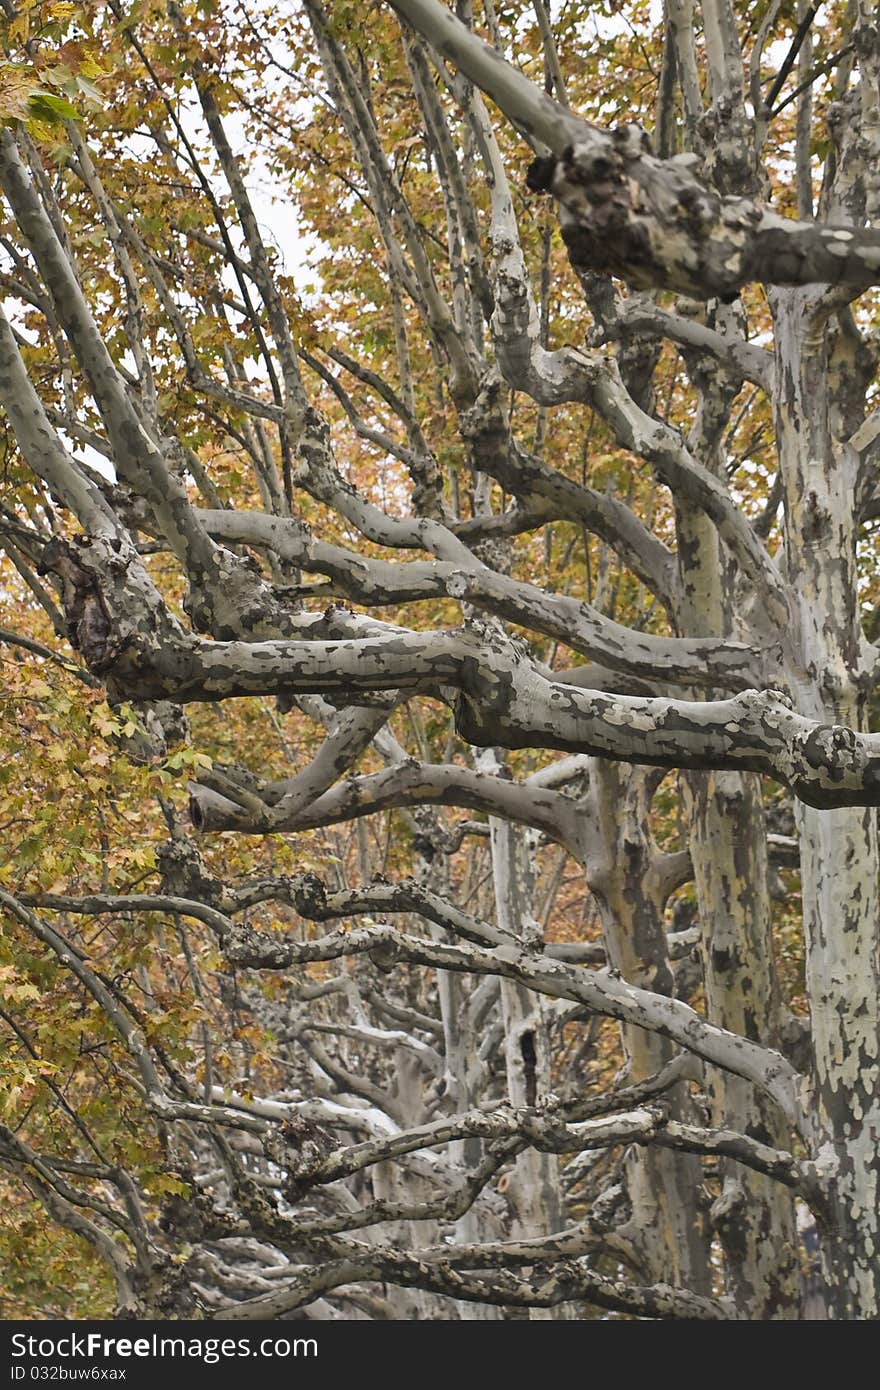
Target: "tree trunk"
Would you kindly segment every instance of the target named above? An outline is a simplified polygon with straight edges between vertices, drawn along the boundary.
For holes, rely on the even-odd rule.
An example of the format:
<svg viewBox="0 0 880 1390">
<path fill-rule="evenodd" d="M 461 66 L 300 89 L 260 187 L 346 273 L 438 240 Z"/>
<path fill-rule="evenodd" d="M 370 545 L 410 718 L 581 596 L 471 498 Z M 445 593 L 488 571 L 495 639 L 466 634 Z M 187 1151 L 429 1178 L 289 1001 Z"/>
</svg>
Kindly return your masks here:
<svg viewBox="0 0 880 1390">
<path fill-rule="evenodd" d="M 773 963 L 770 951 L 770 909 L 767 881 L 766 838 L 759 780 L 755 777 L 720 773 L 691 775 L 685 780 L 690 792 L 690 841 L 700 908 L 706 1013 L 711 1022 L 756 1041 L 775 1044 L 778 1021 Z M 731 1294 L 752 1319 L 798 1317 L 798 1259 L 792 1195 L 778 1183 L 727 1160 L 719 1164 L 723 1190 L 711 1213 L 724 1253 Z M 733 1128 L 773 1147 L 786 1147 L 788 1130 L 776 1107 L 742 1079 L 709 1067 L 706 1080 L 714 1124 Z"/>
<path fill-rule="evenodd" d="M 597 902 L 609 964 L 629 983 L 664 994 L 673 993 L 673 977 L 667 952 L 662 884 L 656 870 L 657 856 L 647 831 L 647 815 L 656 774 L 644 769 L 597 759 L 591 762 L 589 795 L 585 807 L 584 849 L 586 877 Z M 649 1280 L 664 1280 L 702 1293 L 710 1289 L 709 1245 L 705 1216 L 697 1204 L 703 1176 L 698 1158 L 665 1150 L 634 1148 L 627 1157 L 627 1187 L 633 1216 L 626 1233 L 639 1251 Z M 631 1083 L 641 1081 L 659 1072 L 676 1050 L 666 1039 L 637 1027 L 623 1026 L 621 1032 Z M 688 1103 L 683 1083 L 669 1096 L 678 1114 Z"/>
<path fill-rule="evenodd" d="M 446 1089 L 452 1109 L 458 1112 L 465 1111 L 485 1100 L 483 1091 L 487 1077 L 487 1069 L 468 1027 L 468 1008 L 470 995 L 463 976 L 450 971 L 437 970 L 437 998 L 442 1026 Z M 441 837 L 430 833 L 434 823 L 428 814 L 423 816 L 420 828 L 425 839 L 431 842 L 431 852 L 417 855 L 416 880 L 436 892 L 450 896 L 448 857 L 442 853 Z M 455 1223 L 456 1239 L 465 1244 L 475 1244 L 498 1235 L 497 1230 L 491 1230 L 477 1201 Z M 449 1160 L 465 1175 L 476 1167 L 483 1155 L 484 1143 L 478 1138 L 466 1138 L 449 1144 Z M 461 1320 L 500 1320 L 504 1314 L 497 1305 L 455 1300 L 455 1307 Z M 450 933 L 433 923 L 425 922 L 429 934 L 437 939 L 448 939 Z"/>
<path fill-rule="evenodd" d="M 779 1027 L 778 998 L 771 945 L 772 921 L 767 875 L 766 829 L 759 778 L 748 774 L 689 772 L 682 777 L 700 916 L 706 1015 L 712 1022 L 756 1041 L 775 1046 Z M 797 1318 L 799 1301 L 796 1224 L 792 1194 L 770 1180 L 727 1160 L 718 1164 L 723 1189 L 711 1213 L 723 1250 L 731 1291 L 752 1319 Z M 679 620 L 688 636 L 729 636 L 732 572 L 726 575 L 725 557 L 716 528 L 704 513 L 679 499 L 676 509 L 679 565 L 682 587 Z M 742 1079 L 710 1067 L 706 1074 L 714 1124 L 746 1133 L 774 1147 L 787 1147 L 788 1130 L 776 1107 Z M 718 475 L 723 475 L 722 440 L 732 401 L 741 383 L 691 355 L 688 366 L 701 394 L 690 443 L 699 457 Z M 734 311 L 719 311 L 717 326 L 738 337 L 741 329 Z"/>
<path fill-rule="evenodd" d="M 535 1107 L 551 1091 L 550 1042 L 543 998 L 517 982 L 503 979 L 500 984 L 504 1028 L 508 1097 L 512 1105 Z M 528 943 L 538 932 L 534 911 L 536 834 L 501 818 L 489 817 L 497 923 L 503 930 Z M 512 1235 L 518 1239 L 551 1234 L 563 1225 L 558 1156 L 529 1148 L 516 1157 L 514 1176 L 507 1194 L 513 1205 Z M 563 1305 L 553 1308 L 529 1310 L 531 1320 L 559 1320 L 567 1315 Z"/>
<path fill-rule="evenodd" d="M 830 1317 L 838 1319 L 874 1319 L 880 1315 L 880 1240 L 878 1236 L 880 1157 L 880 923 L 877 815 L 875 808 L 819 809 L 798 803 L 807 984 L 812 1019 L 815 1157 L 832 1177 L 831 1207 L 822 1234 L 822 1265 Z M 864 667 L 857 601 L 855 492 L 858 458 L 848 439 L 847 396 L 859 369 L 858 357 L 846 355 L 844 334 L 824 303 L 823 286 L 775 293 L 772 297 L 777 358 L 775 404 L 777 443 L 785 487 L 786 561 L 798 585 L 791 631 L 793 681 L 802 711 L 826 723 L 865 729 Z"/>
</svg>

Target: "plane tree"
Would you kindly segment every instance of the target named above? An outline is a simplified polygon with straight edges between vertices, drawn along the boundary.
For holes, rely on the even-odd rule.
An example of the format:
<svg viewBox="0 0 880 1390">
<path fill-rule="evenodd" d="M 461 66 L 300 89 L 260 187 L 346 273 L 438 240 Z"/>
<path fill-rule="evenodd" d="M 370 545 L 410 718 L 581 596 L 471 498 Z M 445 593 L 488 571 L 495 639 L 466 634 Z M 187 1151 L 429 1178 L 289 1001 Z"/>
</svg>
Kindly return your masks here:
<svg viewBox="0 0 880 1390">
<path fill-rule="evenodd" d="M 409 0 L 371 10 L 305 0 L 294 16 L 171 3 L 134 18 L 117 6 L 78 9 L 62 47 L 5 4 L 8 50 L 46 89 L 12 104 L 0 138 L 5 308 L 0 320 L 0 394 L 15 470 L 0 527 L 16 583 L 55 633 L 7 632 L 10 647 L 109 704 L 105 736 L 164 787 L 155 859 L 138 882 L 86 871 L 49 884 L 7 875 L 0 896 L 13 936 L 85 1005 L 172 1179 L 159 1205 L 131 1164 L 111 1159 L 64 1092 L 47 1097 L 71 1158 L 13 1126 L 0 1131 L 2 1165 L 113 1271 L 118 1307 L 137 1316 L 583 1316 L 795 1318 L 803 1315 L 798 1220 L 816 1223 L 826 1316 L 877 1317 L 879 736 L 870 730 L 875 674 L 871 524 L 877 513 L 874 314 L 880 41 L 873 7 L 828 7 L 820 42 L 811 9 L 770 6 L 759 20 L 724 0 L 668 1 L 659 24 L 634 4 L 631 31 L 572 6 L 459 7 Z M 183 1060 L 162 1044 L 156 972 L 166 970 L 197 1004 Z M 297 270 L 273 244 L 258 191 L 266 179 L 297 214 L 308 252 Z M 84 933 L 110 918 L 149 931 L 136 962 L 121 931 L 97 961 Z M 266 1039 L 256 1061 L 241 1059 L 241 1015 Z M 793 983 L 785 954 L 793 932 L 805 979 Z M 569 930 L 574 881 L 588 904 Z M 14 1017 L 18 1049 L 36 1046 Z"/>
</svg>

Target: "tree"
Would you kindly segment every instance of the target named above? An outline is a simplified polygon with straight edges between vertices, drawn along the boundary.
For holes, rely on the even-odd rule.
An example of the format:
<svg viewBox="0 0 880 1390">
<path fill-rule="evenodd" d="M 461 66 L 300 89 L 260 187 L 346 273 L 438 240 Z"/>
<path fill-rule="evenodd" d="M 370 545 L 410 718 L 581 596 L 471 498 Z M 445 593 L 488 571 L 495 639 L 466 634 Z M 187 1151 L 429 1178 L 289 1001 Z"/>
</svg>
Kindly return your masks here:
<svg viewBox="0 0 880 1390">
<path fill-rule="evenodd" d="M 22 660 L 11 723 L 52 735 L 8 761 L 4 814 L 18 844 L 0 893 L 10 930 L 3 1015 L 16 1052 L 0 1164 L 58 1226 L 86 1240 L 114 1278 L 116 1307 L 133 1316 L 585 1316 L 791 1318 L 805 1315 L 798 1224 L 816 1223 L 822 1316 L 878 1317 L 880 736 L 870 731 L 875 674 L 876 338 L 880 43 L 874 6 L 826 6 L 823 43 L 812 37 L 815 7 L 667 1 L 659 25 L 637 1 L 618 19 L 581 8 L 401 0 L 374 9 L 304 0 L 295 16 L 205 4 L 16 7 L 4 0 L 6 124 L 0 136 L 5 309 L 0 319 L 0 400 L 10 432 L 2 539 L 11 569 L 7 641 Z M 255 190 L 264 175 L 297 207 L 320 274 L 291 275 L 265 232 Z M 34 793 L 57 785 L 109 811 L 94 853 Z"/>
</svg>

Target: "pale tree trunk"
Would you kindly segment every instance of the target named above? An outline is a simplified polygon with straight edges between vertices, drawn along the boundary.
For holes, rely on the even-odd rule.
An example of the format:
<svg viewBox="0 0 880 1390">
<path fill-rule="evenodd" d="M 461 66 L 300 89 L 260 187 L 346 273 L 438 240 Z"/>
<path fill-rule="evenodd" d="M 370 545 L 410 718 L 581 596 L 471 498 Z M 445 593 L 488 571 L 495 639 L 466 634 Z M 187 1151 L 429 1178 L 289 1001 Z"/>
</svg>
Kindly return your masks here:
<svg viewBox="0 0 880 1390">
<path fill-rule="evenodd" d="M 645 828 L 656 774 L 644 769 L 594 758 L 591 763 L 589 792 L 584 804 L 584 863 L 587 879 L 598 906 L 609 965 L 629 983 L 663 994 L 673 993 L 673 976 L 668 957 L 664 917 L 665 892 L 657 853 Z M 639 1253 L 648 1279 L 666 1281 L 701 1292 L 710 1290 L 709 1247 L 705 1218 L 697 1203 L 702 1177 L 699 1158 L 666 1150 L 634 1148 L 627 1157 L 626 1182 L 633 1217 L 625 1232 Z M 666 1039 L 637 1027 L 623 1026 L 621 1032 L 631 1083 L 656 1075 L 676 1051 Z M 678 1111 L 688 1103 L 683 1083 L 669 1096 Z"/>
<path fill-rule="evenodd" d="M 372 1175 L 373 1198 L 378 1201 L 392 1203 L 403 1199 L 415 1203 L 426 1200 L 429 1195 L 428 1184 L 411 1173 L 402 1178 L 394 1164 L 383 1163 L 376 1165 Z M 390 1312 L 396 1320 L 437 1320 L 446 1316 L 442 1300 L 429 1292 L 416 1289 L 407 1289 L 388 1285 L 384 1296 Z M 434 1243 L 437 1238 L 436 1222 L 402 1222 L 390 1224 L 379 1238 L 390 1238 L 399 1250 L 418 1249 L 422 1243 Z"/>
<path fill-rule="evenodd" d="M 512 1105 L 533 1107 L 551 1092 L 550 1041 L 543 997 L 516 982 L 504 979 L 500 983 L 504 1028 L 508 1098 Z M 536 834 L 506 820 L 489 817 L 497 925 L 529 945 L 534 945 L 540 930 L 534 917 Z M 518 1239 L 550 1234 L 563 1226 L 558 1156 L 530 1148 L 518 1155 L 507 1196 L 514 1208 L 510 1234 Z M 529 1310 L 532 1320 L 557 1320 L 566 1316 L 565 1306 Z M 485 753 L 479 760 L 484 768 L 488 761 Z"/>
<path fill-rule="evenodd" d="M 758 778 L 729 773 L 688 775 L 690 839 L 700 909 L 706 1014 L 713 1023 L 753 1040 L 771 1044 L 776 1041 L 777 1017 L 773 965 L 770 949 L 770 911 L 763 809 Z M 730 1293 L 751 1319 L 798 1317 L 798 1264 L 794 1208 L 790 1192 L 779 1184 L 730 1161 L 721 1161 L 722 1193 L 711 1212 L 723 1249 Z M 776 1107 L 742 1079 L 711 1067 L 707 1072 L 707 1089 L 712 1105 L 712 1123 L 745 1133 L 773 1147 L 785 1147 L 789 1135 Z"/>
<path fill-rule="evenodd" d="M 811 1010 L 816 1157 L 833 1173 L 831 1204 L 821 1241 L 829 1316 L 839 1319 L 876 1319 L 880 1313 L 880 1202 L 880 929 L 877 815 L 875 808 L 818 809 L 798 802 L 807 982 Z M 857 599 L 855 495 L 858 456 L 845 441 L 849 434 L 848 389 L 860 388 L 858 354 L 846 352 L 846 336 L 822 303 L 822 286 L 804 290 L 776 291 L 772 294 L 777 362 L 775 400 L 777 444 L 785 488 L 787 564 L 797 586 L 791 631 L 793 679 L 803 714 L 857 731 L 865 728 L 864 669 Z"/>
<path fill-rule="evenodd" d="M 479 1055 L 479 1048 L 468 1026 L 470 998 L 462 976 L 448 971 L 437 971 L 438 999 L 444 1034 L 447 1086 L 452 1090 L 455 1111 L 465 1111 L 483 1101 L 483 1084 L 486 1078 L 486 1068 Z M 480 1205 L 476 1202 L 455 1223 L 456 1240 L 464 1244 L 475 1244 L 498 1235 L 496 1230 L 490 1229 Z M 449 1160 L 465 1173 L 477 1167 L 483 1155 L 483 1142 L 475 1138 L 465 1138 L 449 1145 Z M 499 1320 L 504 1315 L 498 1306 L 486 1303 L 456 1301 L 460 1320 Z"/>
<path fill-rule="evenodd" d="M 701 927 L 706 1016 L 715 1024 L 759 1042 L 775 1046 L 779 1029 L 778 996 L 772 952 L 772 924 L 767 869 L 766 829 L 759 778 L 748 774 L 690 771 L 682 777 Z M 710 1214 L 723 1249 L 730 1292 L 752 1319 L 797 1318 L 799 1305 L 796 1223 L 792 1195 L 780 1185 L 731 1161 L 720 1161 L 722 1191 Z M 696 637 L 729 635 L 732 574 L 725 574 L 725 559 L 716 528 L 705 514 L 679 499 L 676 510 L 681 593 L 679 619 L 683 632 Z M 775 1106 L 742 1079 L 710 1067 L 706 1079 L 714 1124 L 729 1127 L 775 1147 L 787 1147 L 788 1131 Z M 722 439 L 739 381 L 726 378 L 716 364 L 703 364 L 693 356 L 688 363 L 701 394 L 690 443 L 705 464 L 723 477 Z M 735 310 L 719 311 L 717 326 L 734 336 L 740 334 Z"/>
<path fill-rule="evenodd" d="M 513 981 L 500 981 L 504 1028 L 508 1099 L 513 1105 L 533 1107 L 551 1091 L 548 1029 L 542 997 Z M 534 928 L 534 837 L 520 827 L 493 817 L 490 824 L 497 919 L 500 926 L 522 938 Z M 529 1149 L 517 1158 L 515 1174 L 507 1195 L 513 1197 L 514 1212 L 513 1229 L 519 1238 L 543 1234 L 560 1228 L 560 1201 L 557 1156 Z"/>
<path fill-rule="evenodd" d="M 465 977 L 452 971 L 437 970 L 437 998 L 442 1026 L 446 1089 L 453 1111 L 463 1112 L 483 1102 L 487 1071 L 469 1027 L 470 991 L 466 988 Z M 416 862 L 416 879 L 422 885 L 446 897 L 450 895 L 449 864 L 432 814 L 423 807 L 416 819 L 421 833 L 431 846 L 431 853 L 419 853 Z M 497 1230 L 491 1228 L 479 1203 L 474 1203 L 455 1223 L 456 1240 L 464 1244 L 475 1244 L 497 1236 Z M 475 1138 L 466 1138 L 449 1144 L 449 1160 L 464 1174 L 476 1167 L 483 1155 L 483 1142 Z M 497 1305 L 455 1300 L 454 1305 L 461 1320 L 498 1320 L 504 1315 Z M 425 922 L 429 935 L 443 940 L 449 934 L 434 923 Z M 447 1302 L 439 1317 L 448 1316 Z M 419 1249 L 419 1241 L 414 1238 L 413 1249 Z"/>
</svg>

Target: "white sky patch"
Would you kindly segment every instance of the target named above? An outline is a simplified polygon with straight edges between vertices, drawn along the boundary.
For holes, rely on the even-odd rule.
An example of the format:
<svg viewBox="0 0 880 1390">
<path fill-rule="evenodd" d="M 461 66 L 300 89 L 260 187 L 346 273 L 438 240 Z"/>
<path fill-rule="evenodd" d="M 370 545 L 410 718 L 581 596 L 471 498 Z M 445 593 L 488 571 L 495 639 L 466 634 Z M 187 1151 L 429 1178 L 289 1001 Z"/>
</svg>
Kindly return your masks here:
<svg viewBox="0 0 880 1390">
<path fill-rule="evenodd" d="M 111 461 L 103 454 L 94 449 L 91 445 L 71 440 L 62 428 L 56 426 L 56 432 L 63 443 L 73 457 L 85 464 L 110 482 L 116 482 L 117 478 L 116 471 Z"/>
</svg>

